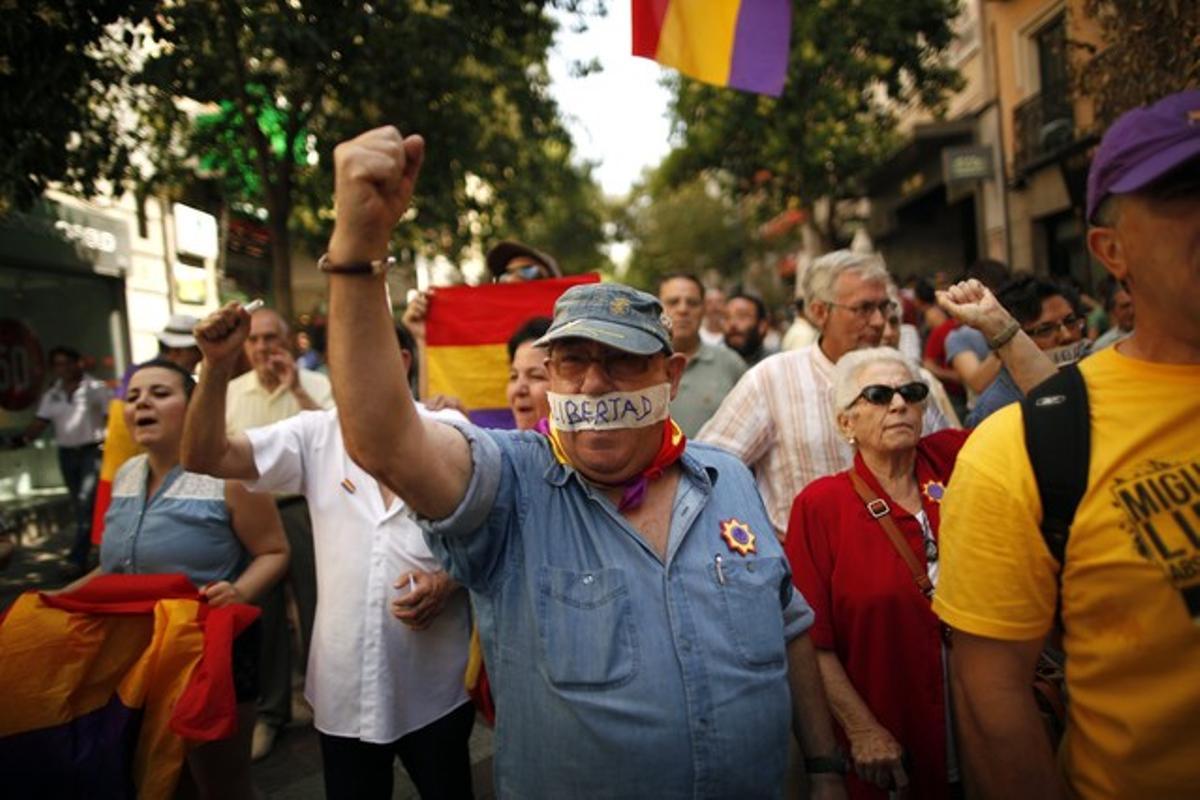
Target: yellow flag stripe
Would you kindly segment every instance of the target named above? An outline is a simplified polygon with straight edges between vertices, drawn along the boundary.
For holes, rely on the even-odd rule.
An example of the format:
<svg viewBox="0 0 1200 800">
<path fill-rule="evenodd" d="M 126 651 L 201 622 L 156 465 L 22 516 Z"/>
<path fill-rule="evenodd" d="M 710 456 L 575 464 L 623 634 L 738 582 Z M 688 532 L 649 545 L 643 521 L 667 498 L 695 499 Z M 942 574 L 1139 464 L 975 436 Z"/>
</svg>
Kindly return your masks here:
<svg viewBox="0 0 1200 800">
<path fill-rule="evenodd" d="M 506 344 L 486 345 L 456 346 L 432 346 L 427 348 L 426 359 L 428 373 L 428 389 L 431 394 L 442 394 L 459 398 L 469 411 L 493 408 L 507 408 L 506 387 L 509 368 Z"/>
<path fill-rule="evenodd" d="M 656 60 L 699 80 L 719 85 L 727 85 L 732 61 L 732 54 L 739 10 L 742 0 L 705 0 L 701 2 L 681 2 L 677 0 L 670 3 L 660 36 Z"/>
</svg>

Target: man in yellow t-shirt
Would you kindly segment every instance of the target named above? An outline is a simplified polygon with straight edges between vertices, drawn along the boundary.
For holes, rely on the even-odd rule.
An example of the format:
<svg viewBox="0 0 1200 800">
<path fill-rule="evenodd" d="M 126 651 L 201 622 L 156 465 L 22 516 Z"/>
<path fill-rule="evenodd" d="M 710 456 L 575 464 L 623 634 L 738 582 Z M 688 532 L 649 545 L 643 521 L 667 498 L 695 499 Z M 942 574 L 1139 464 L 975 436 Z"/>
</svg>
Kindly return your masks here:
<svg viewBox="0 0 1200 800">
<path fill-rule="evenodd" d="M 941 511 L 942 572 L 933 608 L 954 630 L 951 671 L 962 760 L 972 797 L 1194 798 L 1200 786 L 1200 91 L 1189 91 L 1128 113 L 1113 125 L 1099 147 L 1088 181 L 1089 250 L 1134 296 L 1140 322 L 1132 337 L 1081 362 L 1091 412 L 1089 482 L 1072 524 L 1061 575 L 1041 536 L 1041 502 L 1025 448 L 1021 406 L 1010 406 L 987 420 L 962 449 Z M 1060 590 L 1070 703 L 1067 729 L 1056 766 L 1029 687 L 1033 665 L 1054 620 Z"/>
</svg>

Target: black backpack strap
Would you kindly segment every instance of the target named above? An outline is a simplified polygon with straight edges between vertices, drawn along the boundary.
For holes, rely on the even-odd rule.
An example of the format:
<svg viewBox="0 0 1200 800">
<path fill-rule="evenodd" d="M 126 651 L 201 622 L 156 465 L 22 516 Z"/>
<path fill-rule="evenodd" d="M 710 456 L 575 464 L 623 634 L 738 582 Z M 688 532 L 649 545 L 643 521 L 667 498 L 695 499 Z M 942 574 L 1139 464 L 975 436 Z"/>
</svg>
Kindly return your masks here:
<svg viewBox="0 0 1200 800">
<path fill-rule="evenodd" d="M 1058 373 L 1033 389 L 1022 402 L 1026 447 L 1042 502 L 1043 514 L 1041 530 L 1049 552 L 1062 565 L 1064 560 L 1069 531 L 1079 504 L 1086 490 L 1090 460 L 1090 416 L 1086 386 L 1077 364 L 1060 368 Z"/>
</svg>

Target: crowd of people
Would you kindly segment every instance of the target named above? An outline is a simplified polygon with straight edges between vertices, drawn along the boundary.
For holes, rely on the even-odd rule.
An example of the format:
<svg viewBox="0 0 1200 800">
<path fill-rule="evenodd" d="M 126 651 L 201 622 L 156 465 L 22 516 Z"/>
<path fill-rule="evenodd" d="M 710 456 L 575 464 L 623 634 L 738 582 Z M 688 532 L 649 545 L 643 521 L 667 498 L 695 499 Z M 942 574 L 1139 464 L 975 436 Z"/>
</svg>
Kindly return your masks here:
<svg viewBox="0 0 1200 800">
<path fill-rule="evenodd" d="M 335 149 L 336 228 L 319 266 L 329 277 L 327 351 L 298 363 L 286 319 L 232 302 L 203 320 L 171 320 L 158 357 L 126 375 L 123 424 L 143 451 L 117 471 L 96 570 L 86 575 L 94 486 L 110 393 L 67 347 L 50 354 L 56 377 L 18 446 L 52 426 L 77 515 L 70 593 L 96 574 L 183 572 L 211 604 L 258 603 L 263 616 L 233 643 L 239 733 L 191 752 L 188 777 L 203 796 L 252 796 L 248 763 L 267 754 L 291 714 L 289 596 L 330 798 L 390 797 L 397 758 L 425 798 L 472 797 L 469 739 L 479 706 L 495 719 L 497 797 L 781 797 L 800 775 L 810 798 L 1190 797 L 1200 781 L 1200 134 L 1200 92 L 1188 91 L 1124 115 L 1099 142 L 1087 184 L 1088 249 L 1110 274 L 1095 302 L 1072 287 L 985 259 L 940 284 L 898 281 L 878 254 L 834 250 L 805 268 L 791 326 L 775 336 L 764 300 L 738 286 L 726 292 L 685 271 L 663 275 L 652 294 L 611 282 L 571 286 L 548 317 L 532 317 L 509 339 L 507 395 L 515 431 L 474 426 L 451 399 L 417 401 L 411 379 L 433 295 L 419 295 L 395 323 L 384 282 L 390 238 L 415 194 L 425 141 L 389 127 L 369 131 Z M 501 242 L 486 258 L 495 282 L 561 278 L 554 257 L 518 242 Z M 1032 685 L 1039 658 L 1065 660 L 1065 735 L 1050 737 Z"/>
</svg>

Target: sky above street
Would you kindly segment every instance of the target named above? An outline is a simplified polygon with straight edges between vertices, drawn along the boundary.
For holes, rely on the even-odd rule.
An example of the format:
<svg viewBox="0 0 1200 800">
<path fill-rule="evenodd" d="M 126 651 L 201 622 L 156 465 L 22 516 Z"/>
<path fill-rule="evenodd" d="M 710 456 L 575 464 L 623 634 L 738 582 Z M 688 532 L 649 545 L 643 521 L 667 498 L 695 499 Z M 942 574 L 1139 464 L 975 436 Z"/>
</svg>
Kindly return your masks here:
<svg viewBox="0 0 1200 800">
<path fill-rule="evenodd" d="M 594 175 L 608 195 L 624 195 L 646 167 L 656 165 L 669 150 L 669 124 L 666 114 L 670 94 L 658 83 L 665 70 L 651 60 L 632 57 L 630 7 L 628 0 L 609 0 L 607 17 L 587 17 L 588 31 L 577 33 L 573 32 L 577 19 L 574 15 L 555 12 L 560 28 L 549 62 L 551 88 L 575 142 L 578 158 L 598 164 Z M 597 57 L 604 69 L 600 72 L 583 78 L 570 77 L 570 64 L 576 61 L 585 62 Z"/>
</svg>

